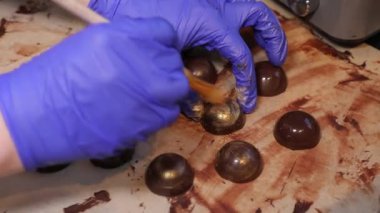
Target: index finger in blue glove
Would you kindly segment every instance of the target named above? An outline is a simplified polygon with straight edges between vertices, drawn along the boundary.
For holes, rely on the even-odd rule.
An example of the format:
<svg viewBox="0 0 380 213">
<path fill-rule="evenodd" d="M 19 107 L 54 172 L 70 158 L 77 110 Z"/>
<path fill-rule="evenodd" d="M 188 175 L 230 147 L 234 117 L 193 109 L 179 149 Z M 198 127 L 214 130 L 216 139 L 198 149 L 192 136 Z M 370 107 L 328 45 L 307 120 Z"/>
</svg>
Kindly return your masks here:
<svg viewBox="0 0 380 213">
<path fill-rule="evenodd" d="M 214 49 L 218 50 L 221 55 L 227 59 L 232 63 L 232 70 L 236 79 L 237 88 L 238 92 L 238 100 L 242 108 L 245 113 L 249 113 L 253 111 L 256 105 L 257 92 L 255 72 L 253 64 L 253 58 L 251 53 L 249 49 L 242 39 L 237 31 L 233 31 L 221 22 L 214 22 L 211 26 L 207 26 L 204 30 L 209 33 L 207 38 L 208 40 L 206 47 L 209 49 Z"/>
<path fill-rule="evenodd" d="M 280 24 L 274 13 L 264 3 L 260 2 L 251 1 L 249 2 L 237 2 L 227 3 L 224 8 L 224 15 L 226 20 L 229 24 L 229 26 L 233 26 L 238 29 L 242 27 L 246 27 L 251 26 L 254 30 L 255 34 L 254 34 L 256 42 L 263 48 L 264 48 L 268 57 L 272 64 L 279 66 L 283 64 L 285 60 L 287 53 L 287 41 L 285 33 L 282 29 Z"/>
</svg>

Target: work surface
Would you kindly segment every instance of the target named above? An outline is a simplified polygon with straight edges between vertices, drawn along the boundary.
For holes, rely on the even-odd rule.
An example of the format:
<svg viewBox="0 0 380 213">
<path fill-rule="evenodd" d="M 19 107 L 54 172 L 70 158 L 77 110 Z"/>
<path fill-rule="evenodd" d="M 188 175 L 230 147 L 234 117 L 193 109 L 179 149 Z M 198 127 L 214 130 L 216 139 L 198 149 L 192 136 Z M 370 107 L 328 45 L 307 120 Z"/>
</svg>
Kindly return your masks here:
<svg viewBox="0 0 380 213">
<path fill-rule="evenodd" d="M 198 124 L 181 117 L 169 128 L 158 133 L 154 139 L 152 152 L 144 157 L 136 157 L 132 163 L 115 170 L 104 170 L 95 168 L 86 161 L 76 163 L 56 174 L 46 175 L 31 173 L 0 179 L 0 212 L 62 212 L 64 208 L 87 201 L 82 208 L 92 212 L 192 212 L 303 212 L 380 212 L 380 52 L 365 45 L 354 48 L 348 52 L 339 52 L 316 38 L 307 27 L 297 20 L 281 17 L 281 22 L 287 34 L 289 42 L 289 55 L 284 66 L 288 79 L 288 87 L 285 93 L 275 97 L 259 98 L 257 110 L 248 116 L 246 125 L 242 130 L 227 136 L 214 136 L 207 133 Z M 10 71 L 40 52 L 51 46 L 82 27 L 81 23 L 56 8 L 34 14 L 14 14 L 21 1 L 0 1 L 0 18 L 4 17 L 10 21 L 5 24 L 6 33 L 0 37 L 0 72 Z M 192 190 L 183 196 L 173 199 L 169 199 L 152 194 L 145 186 L 143 177 L 146 166 L 157 155 L 166 152 L 176 152 L 187 158 L 196 172 L 195 185 Z M 250 142 L 260 150 L 264 161 L 264 169 L 260 177 L 254 181 L 246 184 L 234 184 L 219 177 L 215 171 L 213 162 L 217 151 L 226 143 L 236 138 Z M 318 121 L 322 130 L 322 138 L 320 144 L 314 149 L 303 151 L 291 151 L 277 144 L 272 133 L 275 122 L 283 113 L 296 109 L 303 110 L 313 115 Z M 265 60 L 265 55 L 262 50 L 254 48 L 255 61 Z M 268 2 L 282 14 L 286 14 L 283 10 Z"/>
</svg>

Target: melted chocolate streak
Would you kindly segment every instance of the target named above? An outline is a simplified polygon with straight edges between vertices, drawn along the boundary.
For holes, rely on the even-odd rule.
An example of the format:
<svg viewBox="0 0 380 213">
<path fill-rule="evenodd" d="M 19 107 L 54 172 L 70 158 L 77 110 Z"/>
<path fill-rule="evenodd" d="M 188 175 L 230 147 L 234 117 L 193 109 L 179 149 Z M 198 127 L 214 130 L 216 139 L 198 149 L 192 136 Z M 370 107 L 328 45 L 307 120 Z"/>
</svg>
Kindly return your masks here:
<svg viewBox="0 0 380 213">
<path fill-rule="evenodd" d="M 76 213 L 83 212 L 99 204 L 104 203 L 111 201 L 110 196 L 108 192 L 104 190 L 97 192 L 94 193 L 94 196 L 87 198 L 84 202 L 79 204 L 79 203 L 72 205 L 63 209 L 64 211 L 64 213 Z"/>
<path fill-rule="evenodd" d="M 365 81 L 370 80 L 369 78 L 363 75 L 356 73 L 350 73 L 348 74 L 352 77 L 346 80 L 341 81 L 337 84 L 344 85 L 345 85 L 351 82 Z"/>
<path fill-rule="evenodd" d="M 359 134 L 363 136 L 363 133 L 360 126 L 359 122 L 355 119 L 350 117 L 346 117 L 344 120 L 344 122 L 347 122 L 351 124 L 359 133 Z"/>
<path fill-rule="evenodd" d="M 30 0 L 28 0 L 25 5 L 20 5 L 17 10 L 16 13 L 21 14 L 33 14 L 44 11 L 48 8 L 48 4 L 46 2 L 42 2 Z"/>
<path fill-rule="evenodd" d="M 336 130 L 341 131 L 346 131 L 348 130 L 345 126 L 341 125 L 336 121 L 337 117 L 333 115 L 328 114 L 327 116 L 328 120 L 332 127 L 334 127 Z"/>
<path fill-rule="evenodd" d="M 308 211 L 310 207 L 313 203 L 314 202 L 299 201 L 297 199 L 297 202 L 294 207 L 293 213 L 306 213 L 307 209 Z"/>
<path fill-rule="evenodd" d="M 7 20 L 3 18 L 0 20 L 0 37 L 2 37 L 6 32 L 5 24 L 7 23 Z"/>
</svg>

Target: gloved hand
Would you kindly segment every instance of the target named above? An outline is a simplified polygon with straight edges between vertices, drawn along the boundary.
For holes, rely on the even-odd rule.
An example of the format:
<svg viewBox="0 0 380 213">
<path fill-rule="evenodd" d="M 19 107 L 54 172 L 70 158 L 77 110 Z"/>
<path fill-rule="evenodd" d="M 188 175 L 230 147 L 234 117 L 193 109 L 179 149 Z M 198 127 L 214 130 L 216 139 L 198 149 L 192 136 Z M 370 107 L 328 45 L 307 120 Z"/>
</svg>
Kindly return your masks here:
<svg viewBox="0 0 380 213">
<path fill-rule="evenodd" d="M 255 1 L 201 0 L 91 0 L 88 6 L 109 19 L 113 19 L 120 16 L 141 17 L 161 17 L 168 21 L 174 28 L 178 36 L 177 47 L 181 49 L 197 46 L 204 46 L 210 50 L 214 49 L 218 50 L 220 54 L 231 62 L 233 66 L 233 71 L 237 81 L 237 87 L 239 92 L 238 99 L 245 112 L 252 112 L 256 104 L 257 89 L 252 55 L 250 51 L 239 34 L 240 27 L 252 26 L 255 32 L 255 38 L 260 46 L 265 49 L 269 59 L 274 65 L 280 65 L 284 62 L 287 52 L 287 42 L 283 31 L 277 19 L 270 9 L 264 3 Z M 153 26 L 152 31 L 156 30 Z"/>
<path fill-rule="evenodd" d="M 174 121 L 179 114 L 178 102 L 189 92 L 188 82 L 182 71 L 183 67 L 179 52 L 175 47 L 176 35 L 170 24 L 159 18 L 134 20 L 124 18 L 109 24 L 102 24 L 91 26 L 66 40 L 14 71 L 0 76 L 0 107 L 24 167 L 29 171 L 37 167 L 61 163 L 83 158 L 103 158 L 116 154 L 117 150 L 133 147 L 137 141 L 143 141 L 152 133 Z"/>
</svg>

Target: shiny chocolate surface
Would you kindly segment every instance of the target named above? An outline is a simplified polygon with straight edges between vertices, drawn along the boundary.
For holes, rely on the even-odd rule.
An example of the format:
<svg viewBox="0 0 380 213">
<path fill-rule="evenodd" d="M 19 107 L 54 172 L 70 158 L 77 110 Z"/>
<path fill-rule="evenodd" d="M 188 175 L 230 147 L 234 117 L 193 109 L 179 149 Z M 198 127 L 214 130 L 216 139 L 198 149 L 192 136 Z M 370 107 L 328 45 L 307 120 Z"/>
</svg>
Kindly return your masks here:
<svg viewBox="0 0 380 213">
<path fill-rule="evenodd" d="M 309 149 L 315 147 L 319 143 L 321 136 L 320 127 L 317 121 L 309 114 L 305 112 L 301 111 L 292 111 L 283 115 L 277 122 L 274 129 L 274 136 L 278 143 L 290 149 L 294 150 L 298 150 Z"/>
<path fill-rule="evenodd" d="M 249 182 L 257 178 L 261 173 L 263 167 L 263 163 L 259 152 L 254 146 L 244 141 L 233 141 L 226 144 L 218 153 L 216 159 L 215 168 L 219 175 L 223 178 L 231 181 L 237 183 L 244 183 Z"/>
</svg>

